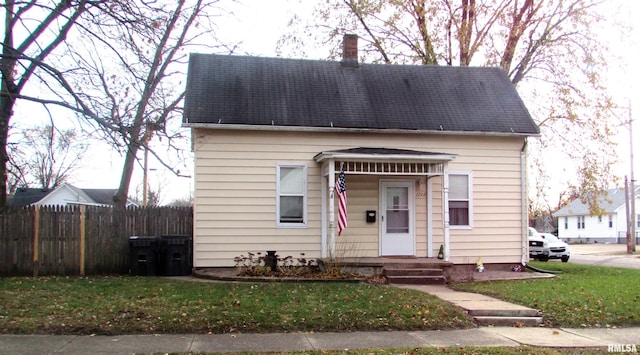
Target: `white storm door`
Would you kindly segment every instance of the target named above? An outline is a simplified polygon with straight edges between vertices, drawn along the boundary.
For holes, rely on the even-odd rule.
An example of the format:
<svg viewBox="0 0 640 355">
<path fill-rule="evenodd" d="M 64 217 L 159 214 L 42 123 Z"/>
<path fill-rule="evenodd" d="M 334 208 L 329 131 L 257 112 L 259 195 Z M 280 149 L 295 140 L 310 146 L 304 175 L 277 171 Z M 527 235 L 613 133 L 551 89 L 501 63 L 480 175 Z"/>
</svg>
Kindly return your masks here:
<svg viewBox="0 0 640 355">
<path fill-rule="evenodd" d="M 414 224 L 415 216 L 414 181 L 382 181 L 380 187 L 380 255 L 385 256 L 401 255 L 405 256 L 407 255 L 411 256 L 415 255 L 415 235 Z"/>
</svg>

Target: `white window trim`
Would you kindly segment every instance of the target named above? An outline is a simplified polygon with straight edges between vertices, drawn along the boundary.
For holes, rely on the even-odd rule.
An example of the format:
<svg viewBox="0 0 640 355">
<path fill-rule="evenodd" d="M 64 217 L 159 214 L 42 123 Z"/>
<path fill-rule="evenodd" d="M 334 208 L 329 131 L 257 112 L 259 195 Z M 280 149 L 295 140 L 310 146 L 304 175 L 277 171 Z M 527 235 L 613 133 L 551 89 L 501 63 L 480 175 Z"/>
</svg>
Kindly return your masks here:
<svg viewBox="0 0 640 355">
<path fill-rule="evenodd" d="M 468 197 L 469 207 L 468 211 L 469 215 L 469 225 L 449 225 L 449 229 L 464 230 L 469 230 L 473 229 L 473 220 L 474 222 L 473 213 L 473 172 L 470 170 L 449 170 L 446 177 L 449 178 L 449 175 L 467 175 L 468 179 L 468 190 L 469 194 Z M 451 201 L 450 197 L 448 201 Z"/>
<path fill-rule="evenodd" d="M 308 174 L 307 176 L 308 169 L 307 164 L 303 163 L 278 163 L 276 166 L 276 226 L 279 228 L 306 228 L 308 220 L 307 217 L 307 212 L 308 184 L 307 186 Z M 280 172 L 281 168 L 303 168 L 303 223 L 280 223 Z"/>
</svg>

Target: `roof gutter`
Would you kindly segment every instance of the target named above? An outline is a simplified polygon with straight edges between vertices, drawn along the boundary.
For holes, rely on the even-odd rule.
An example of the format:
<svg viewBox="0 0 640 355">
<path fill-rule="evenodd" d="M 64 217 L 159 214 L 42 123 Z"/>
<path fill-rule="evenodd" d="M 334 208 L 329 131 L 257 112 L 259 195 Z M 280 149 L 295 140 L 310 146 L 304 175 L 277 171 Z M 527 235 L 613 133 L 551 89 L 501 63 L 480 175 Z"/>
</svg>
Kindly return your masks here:
<svg viewBox="0 0 640 355">
<path fill-rule="evenodd" d="M 221 124 L 217 123 L 183 123 L 181 127 L 192 128 L 213 129 L 226 130 L 272 131 L 309 132 L 329 132 L 334 133 L 338 132 L 351 133 L 387 133 L 410 134 L 454 135 L 475 136 L 519 137 L 540 137 L 539 133 L 494 132 L 478 131 L 458 131 L 436 130 L 414 130 L 392 129 L 353 128 L 329 127 L 284 126 L 268 125 Z"/>
</svg>

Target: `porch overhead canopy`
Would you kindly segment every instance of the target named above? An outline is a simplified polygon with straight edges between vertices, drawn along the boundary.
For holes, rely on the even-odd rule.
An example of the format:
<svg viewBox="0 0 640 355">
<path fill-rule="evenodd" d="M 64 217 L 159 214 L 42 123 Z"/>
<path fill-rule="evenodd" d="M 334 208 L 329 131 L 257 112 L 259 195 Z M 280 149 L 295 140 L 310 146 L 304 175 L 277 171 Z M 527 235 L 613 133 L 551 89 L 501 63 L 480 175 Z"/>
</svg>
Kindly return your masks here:
<svg viewBox="0 0 640 355">
<path fill-rule="evenodd" d="M 384 174 L 413 175 L 443 175 L 444 163 L 452 160 L 457 156 L 453 154 L 389 148 L 382 148 L 360 147 L 348 149 L 331 151 L 325 151 L 317 154 L 313 159 L 318 163 L 326 167 L 332 161 L 335 163 L 333 171 L 338 171 L 342 170 L 346 173 L 355 174 Z M 322 172 L 326 175 L 330 173 L 329 168 Z"/>
</svg>

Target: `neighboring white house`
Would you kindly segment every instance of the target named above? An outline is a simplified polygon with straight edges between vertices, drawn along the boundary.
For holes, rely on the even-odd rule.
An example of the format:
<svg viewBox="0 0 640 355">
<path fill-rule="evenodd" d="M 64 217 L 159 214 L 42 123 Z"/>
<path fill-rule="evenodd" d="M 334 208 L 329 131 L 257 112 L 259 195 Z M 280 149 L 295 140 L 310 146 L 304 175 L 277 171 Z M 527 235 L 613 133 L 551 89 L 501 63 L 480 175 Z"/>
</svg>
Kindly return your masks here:
<svg viewBox="0 0 640 355">
<path fill-rule="evenodd" d="M 624 187 L 606 190 L 606 195 L 601 197 L 598 201 L 600 208 L 604 209 L 604 214 L 600 216 L 594 216 L 590 215 L 589 206 L 578 198 L 552 214 L 554 217 L 558 218 L 558 237 L 567 242 L 588 243 L 626 243 L 627 222 L 625 200 L 625 192 Z M 635 193 L 636 205 L 640 207 L 640 198 L 639 200 L 640 187 L 636 187 Z M 640 229 L 640 214 L 637 214 L 636 221 L 636 227 Z"/>
<path fill-rule="evenodd" d="M 15 193 L 9 200 L 7 206 L 32 206 L 55 205 L 60 206 L 75 205 L 98 206 L 109 206 L 113 205 L 113 197 L 117 190 L 115 189 L 81 189 L 67 183 L 66 182 L 54 189 L 30 188 L 18 188 Z M 138 206 L 134 201 L 127 199 L 127 206 Z"/>
</svg>

